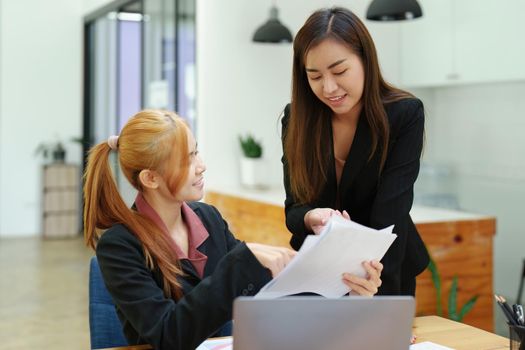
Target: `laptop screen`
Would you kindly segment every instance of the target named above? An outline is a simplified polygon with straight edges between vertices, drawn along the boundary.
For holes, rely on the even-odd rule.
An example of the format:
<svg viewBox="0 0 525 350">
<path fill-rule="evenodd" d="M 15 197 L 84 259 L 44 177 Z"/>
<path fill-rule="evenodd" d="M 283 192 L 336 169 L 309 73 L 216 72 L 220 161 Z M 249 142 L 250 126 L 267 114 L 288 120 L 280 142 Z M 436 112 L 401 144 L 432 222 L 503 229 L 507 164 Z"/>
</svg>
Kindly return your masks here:
<svg viewBox="0 0 525 350">
<path fill-rule="evenodd" d="M 409 349 L 415 307 L 414 298 L 407 296 L 347 297 L 332 299 L 313 297 L 287 297 L 279 299 L 256 299 L 245 297 L 237 298 L 234 304 L 233 350 L 373 350 L 377 349 L 404 350 Z"/>
</svg>

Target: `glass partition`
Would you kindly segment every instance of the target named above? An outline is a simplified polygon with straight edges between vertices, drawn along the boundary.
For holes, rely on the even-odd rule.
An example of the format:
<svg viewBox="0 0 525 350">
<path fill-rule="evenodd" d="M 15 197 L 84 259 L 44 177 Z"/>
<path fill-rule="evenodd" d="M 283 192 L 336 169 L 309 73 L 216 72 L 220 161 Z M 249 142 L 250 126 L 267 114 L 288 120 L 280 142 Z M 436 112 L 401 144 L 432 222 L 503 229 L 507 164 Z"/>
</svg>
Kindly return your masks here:
<svg viewBox="0 0 525 350">
<path fill-rule="evenodd" d="M 177 39 L 179 49 L 175 56 L 178 63 L 177 85 L 180 89 L 176 92 L 178 109 L 181 115 L 187 118 L 193 130 L 195 130 L 196 104 L 196 57 L 195 53 L 196 41 L 196 30 L 195 1 L 191 0 L 182 0 L 178 2 L 179 7 L 177 21 L 177 26 L 178 30 Z"/>
<path fill-rule="evenodd" d="M 149 0 L 144 2 L 144 79 L 143 83 L 144 95 L 144 106 L 154 108 L 165 108 L 173 110 L 186 119 L 193 129 L 195 114 L 195 0 L 172 1 L 168 0 Z"/>
<path fill-rule="evenodd" d="M 193 130 L 195 115 L 195 0 L 116 0 L 85 17 L 84 110 L 84 156 L 92 144 L 103 141 L 110 135 L 118 134 L 128 118 L 143 108 L 159 108 L 173 110 L 186 119 Z M 134 195 L 121 175 L 117 175 L 122 194 L 128 202 L 133 199 Z"/>
</svg>

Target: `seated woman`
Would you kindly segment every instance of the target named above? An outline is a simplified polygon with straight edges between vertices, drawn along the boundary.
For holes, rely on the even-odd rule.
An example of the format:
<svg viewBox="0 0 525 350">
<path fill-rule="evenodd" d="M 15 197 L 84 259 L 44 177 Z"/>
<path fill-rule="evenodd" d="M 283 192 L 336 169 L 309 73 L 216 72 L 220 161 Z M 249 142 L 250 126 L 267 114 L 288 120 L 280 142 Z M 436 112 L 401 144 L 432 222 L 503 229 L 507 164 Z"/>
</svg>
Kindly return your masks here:
<svg viewBox="0 0 525 350">
<path fill-rule="evenodd" d="M 84 194 L 85 198 L 84 221 L 86 243 L 95 250 L 105 283 L 114 301 L 128 341 L 131 345 L 149 343 L 156 349 L 194 349 L 231 319 L 233 299 L 242 295 L 254 295 L 286 266 L 295 254 L 291 249 L 260 244 L 238 242 L 228 229 L 228 225 L 214 207 L 198 202 L 203 196 L 203 174 L 206 168 L 199 155 L 194 137 L 183 120 L 174 113 L 156 110 L 145 110 L 133 116 L 123 128 L 120 136 L 113 136 L 91 149 L 85 176 Z M 379 262 L 366 262 L 367 279 L 344 274 L 343 281 L 358 294 L 371 295 L 377 292 L 382 266 Z M 119 193 L 110 168 L 109 157 L 111 151 L 117 151 L 121 170 L 138 193 L 132 208 L 128 208 Z"/>
</svg>

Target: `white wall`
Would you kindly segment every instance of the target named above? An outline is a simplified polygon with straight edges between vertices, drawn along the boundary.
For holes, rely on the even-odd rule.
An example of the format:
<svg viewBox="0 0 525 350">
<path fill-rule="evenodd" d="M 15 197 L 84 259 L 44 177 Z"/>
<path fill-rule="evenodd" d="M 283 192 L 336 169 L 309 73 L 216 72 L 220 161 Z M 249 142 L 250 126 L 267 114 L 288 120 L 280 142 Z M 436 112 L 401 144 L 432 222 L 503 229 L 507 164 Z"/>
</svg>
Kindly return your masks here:
<svg viewBox="0 0 525 350">
<path fill-rule="evenodd" d="M 470 211 L 488 214 L 497 217 L 497 231 L 494 241 L 494 291 L 503 295 L 512 301 L 516 298 L 523 260 L 525 256 L 525 231 L 522 220 L 525 216 L 525 206 L 523 202 L 525 195 L 525 98 L 525 82 L 485 84 L 419 90 L 425 102 L 427 111 L 427 145 L 424 160 L 431 164 L 447 164 L 456 170 L 456 187 L 460 208 Z M 500 310 L 496 310 L 495 314 L 499 319 L 501 315 Z M 497 327 L 501 328 L 504 322 L 496 322 Z M 507 329 L 501 329 L 502 334 L 506 334 Z"/>
<path fill-rule="evenodd" d="M 42 159 L 34 156 L 35 150 L 40 143 L 59 139 L 64 141 L 67 151 L 67 161 L 79 164 L 81 160 L 80 145 L 70 142 L 71 138 L 82 136 L 83 18 L 85 14 L 111 2 L 107 0 L 57 0 L 53 1 L 25 0 L 0 0 L 0 237 L 36 235 L 41 233 L 41 169 Z"/>
<path fill-rule="evenodd" d="M 79 0 L 82 2 L 82 6 L 83 6 L 82 12 L 84 15 L 94 11 L 112 2 L 112 0 Z"/>
<path fill-rule="evenodd" d="M 40 142 L 53 141 L 57 137 L 67 142 L 71 137 L 81 135 L 82 39 L 81 4 L 80 0 L 58 0 L 51 2 L 35 0 L 2 0 L 0 16 L 0 198 L 0 236 L 21 235 L 33 235 L 40 232 L 40 183 L 41 175 L 40 160 L 34 156 L 34 152 Z M 80 149 L 68 144 L 69 151 L 68 160 L 79 162 Z"/>
<path fill-rule="evenodd" d="M 222 1 L 203 0 L 197 2 L 197 70 L 198 74 L 197 125 L 199 142 L 203 156 L 208 165 L 207 176 L 208 182 L 215 186 L 239 184 L 239 170 L 238 159 L 241 153 L 237 138 L 239 134 L 251 133 L 263 142 L 264 156 L 268 162 L 267 174 L 268 182 L 274 186 L 282 185 L 281 151 L 279 115 L 290 98 L 291 86 L 292 44 L 275 45 L 256 44 L 251 41 L 254 31 L 268 19 L 271 2 L 238 0 Z M 332 6 L 334 2 L 322 0 L 308 1 L 288 0 L 278 2 L 280 20 L 295 34 L 310 14 L 318 8 Z M 393 45 L 396 41 L 389 39 L 398 35 L 399 27 L 391 23 L 366 23 L 382 52 L 389 55 L 383 61 L 387 72 L 397 72 L 398 58 L 397 48 Z M 363 18 L 369 1 L 357 0 L 344 4 Z"/>
</svg>

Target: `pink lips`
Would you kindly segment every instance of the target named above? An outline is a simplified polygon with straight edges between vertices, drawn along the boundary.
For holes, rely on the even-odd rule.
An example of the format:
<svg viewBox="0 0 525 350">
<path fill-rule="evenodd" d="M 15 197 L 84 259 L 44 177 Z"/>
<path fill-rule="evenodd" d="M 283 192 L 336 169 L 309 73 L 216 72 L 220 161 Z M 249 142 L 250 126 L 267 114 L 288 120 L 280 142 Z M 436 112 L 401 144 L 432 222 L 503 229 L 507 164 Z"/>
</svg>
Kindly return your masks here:
<svg viewBox="0 0 525 350">
<path fill-rule="evenodd" d="M 193 186 L 202 188 L 204 184 L 204 179 L 202 178 L 200 178 L 197 182 L 193 183 Z"/>
<path fill-rule="evenodd" d="M 337 99 L 333 99 L 333 96 L 332 98 L 326 97 L 326 99 L 328 102 L 330 106 L 337 107 L 343 104 L 347 96 L 347 94 L 341 96 Z"/>
</svg>

